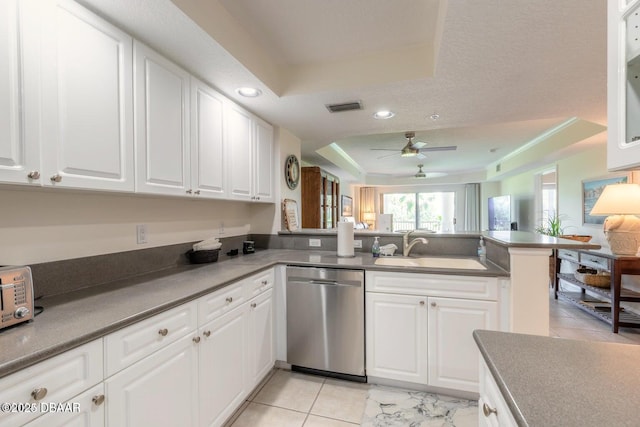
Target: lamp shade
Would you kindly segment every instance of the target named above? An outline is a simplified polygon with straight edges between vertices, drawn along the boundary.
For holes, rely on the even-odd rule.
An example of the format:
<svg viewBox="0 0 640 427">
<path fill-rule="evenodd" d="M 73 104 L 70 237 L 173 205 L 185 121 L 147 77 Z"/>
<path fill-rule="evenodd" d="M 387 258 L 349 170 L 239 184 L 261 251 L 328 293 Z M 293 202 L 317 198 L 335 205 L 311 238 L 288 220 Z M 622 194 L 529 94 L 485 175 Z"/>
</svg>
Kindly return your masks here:
<svg viewBox="0 0 640 427">
<path fill-rule="evenodd" d="M 640 214 L 640 184 L 613 184 L 607 185 L 591 210 L 590 215 L 618 215 L 622 214 L 627 215 L 635 215 Z"/>
<path fill-rule="evenodd" d="M 363 213 L 363 219 L 366 221 L 374 221 L 376 218 L 376 214 L 371 212 L 367 212 Z"/>
</svg>

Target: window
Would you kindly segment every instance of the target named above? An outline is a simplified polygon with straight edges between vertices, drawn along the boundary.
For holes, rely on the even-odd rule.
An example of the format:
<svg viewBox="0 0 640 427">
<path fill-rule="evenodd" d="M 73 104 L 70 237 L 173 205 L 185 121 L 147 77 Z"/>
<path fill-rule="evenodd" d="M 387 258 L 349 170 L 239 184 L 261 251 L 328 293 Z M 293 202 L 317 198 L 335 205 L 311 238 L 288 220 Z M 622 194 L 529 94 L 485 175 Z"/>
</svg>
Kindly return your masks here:
<svg viewBox="0 0 640 427">
<path fill-rule="evenodd" d="M 393 230 L 398 231 L 418 229 L 434 231 L 453 231 L 455 222 L 454 214 L 455 210 L 455 192 L 425 192 L 423 193 L 393 193 L 383 194 L 383 213 L 389 214 L 393 214 Z"/>
</svg>

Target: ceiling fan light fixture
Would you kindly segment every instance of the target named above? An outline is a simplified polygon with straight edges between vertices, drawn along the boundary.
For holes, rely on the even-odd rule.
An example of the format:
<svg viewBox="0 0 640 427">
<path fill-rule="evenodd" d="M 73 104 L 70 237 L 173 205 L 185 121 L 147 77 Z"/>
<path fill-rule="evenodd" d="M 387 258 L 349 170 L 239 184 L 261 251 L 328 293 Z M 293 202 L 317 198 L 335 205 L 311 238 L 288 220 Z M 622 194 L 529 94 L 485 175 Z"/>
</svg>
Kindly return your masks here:
<svg viewBox="0 0 640 427">
<path fill-rule="evenodd" d="M 395 113 L 389 110 L 381 110 L 376 112 L 373 116 L 376 119 L 384 120 L 385 119 L 389 119 L 395 116 Z"/>
<path fill-rule="evenodd" d="M 262 93 L 261 89 L 250 87 L 241 87 L 235 90 L 240 95 L 244 97 L 256 97 L 260 96 Z"/>
<path fill-rule="evenodd" d="M 417 155 L 419 151 L 418 149 L 412 148 L 408 145 L 401 150 L 401 157 L 410 157 L 417 156 Z"/>
</svg>

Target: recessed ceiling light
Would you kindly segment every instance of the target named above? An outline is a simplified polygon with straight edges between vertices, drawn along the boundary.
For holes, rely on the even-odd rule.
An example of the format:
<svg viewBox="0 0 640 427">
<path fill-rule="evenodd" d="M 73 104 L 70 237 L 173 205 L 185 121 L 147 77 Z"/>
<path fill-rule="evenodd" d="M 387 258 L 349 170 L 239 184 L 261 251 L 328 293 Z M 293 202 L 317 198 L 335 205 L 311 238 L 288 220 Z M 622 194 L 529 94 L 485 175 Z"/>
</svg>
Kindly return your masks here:
<svg viewBox="0 0 640 427">
<path fill-rule="evenodd" d="M 430 118 L 430 119 L 435 121 L 436 120 L 440 118 L 440 115 L 436 113 L 434 113 L 428 117 Z"/>
<path fill-rule="evenodd" d="M 263 92 L 259 89 L 250 87 L 243 87 L 236 89 L 236 91 L 239 95 L 246 97 L 256 97 L 260 96 Z"/>
<path fill-rule="evenodd" d="M 379 119 L 388 119 L 394 117 L 395 115 L 396 114 L 391 111 L 387 110 L 379 110 L 381 111 L 377 111 L 373 116 L 374 118 Z"/>
</svg>

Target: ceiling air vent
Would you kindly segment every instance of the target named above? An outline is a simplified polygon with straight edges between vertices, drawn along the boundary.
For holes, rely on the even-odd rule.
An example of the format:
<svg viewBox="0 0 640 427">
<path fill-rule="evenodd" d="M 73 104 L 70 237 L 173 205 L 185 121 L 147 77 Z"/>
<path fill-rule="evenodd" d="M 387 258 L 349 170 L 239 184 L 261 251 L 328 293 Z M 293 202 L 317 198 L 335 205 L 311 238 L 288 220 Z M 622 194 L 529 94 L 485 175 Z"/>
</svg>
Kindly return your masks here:
<svg viewBox="0 0 640 427">
<path fill-rule="evenodd" d="M 336 104 L 329 104 L 325 107 L 332 113 L 349 111 L 354 110 L 363 110 L 362 103 L 359 101 L 354 101 L 350 102 Z"/>
</svg>

